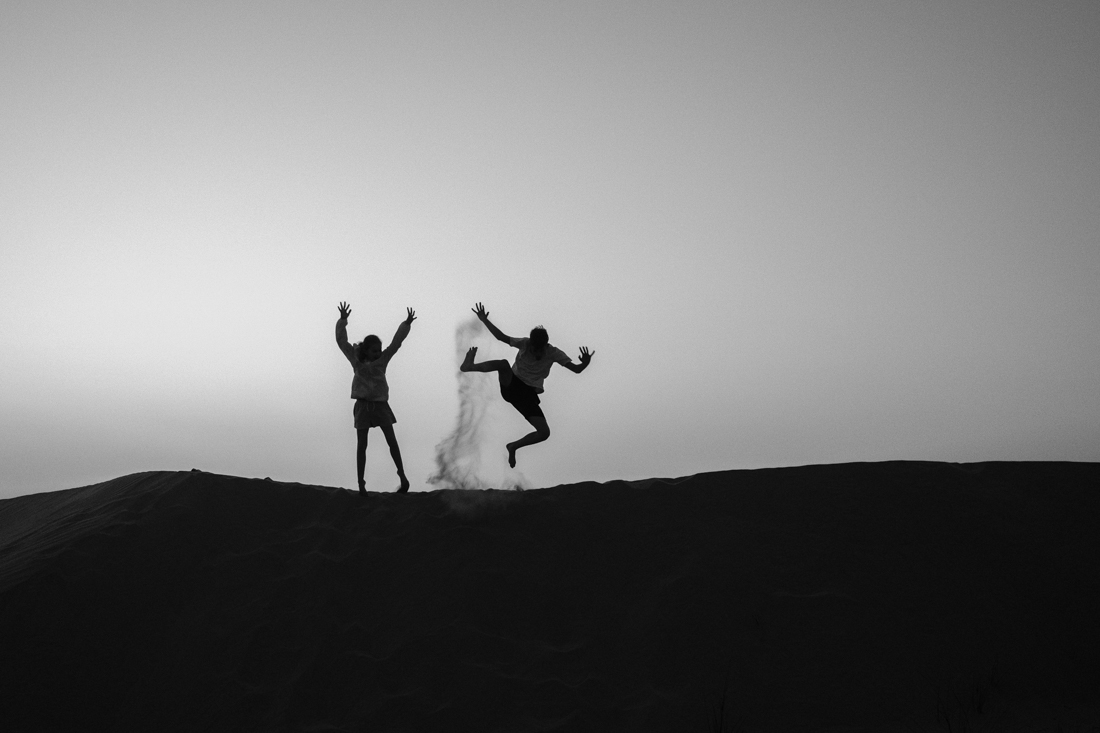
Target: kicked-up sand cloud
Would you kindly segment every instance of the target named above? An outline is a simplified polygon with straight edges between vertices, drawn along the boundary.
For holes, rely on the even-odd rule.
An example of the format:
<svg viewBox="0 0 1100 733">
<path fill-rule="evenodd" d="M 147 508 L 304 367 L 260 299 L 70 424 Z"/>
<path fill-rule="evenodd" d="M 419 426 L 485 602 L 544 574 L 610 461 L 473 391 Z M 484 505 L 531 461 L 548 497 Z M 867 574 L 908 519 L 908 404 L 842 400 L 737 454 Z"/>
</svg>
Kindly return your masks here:
<svg viewBox="0 0 1100 733">
<path fill-rule="evenodd" d="M 455 339 L 456 377 L 458 387 L 459 407 L 455 429 L 437 445 L 435 458 L 437 469 L 427 480 L 429 484 L 447 489 L 493 489 L 492 483 L 483 476 L 486 472 L 483 456 L 489 434 L 487 422 L 489 404 L 499 392 L 496 374 L 461 372 L 457 367 L 477 338 L 487 333 L 485 328 L 475 316 L 456 327 Z M 510 470 L 496 485 L 501 488 L 530 488 L 521 472 Z"/>
</svg>

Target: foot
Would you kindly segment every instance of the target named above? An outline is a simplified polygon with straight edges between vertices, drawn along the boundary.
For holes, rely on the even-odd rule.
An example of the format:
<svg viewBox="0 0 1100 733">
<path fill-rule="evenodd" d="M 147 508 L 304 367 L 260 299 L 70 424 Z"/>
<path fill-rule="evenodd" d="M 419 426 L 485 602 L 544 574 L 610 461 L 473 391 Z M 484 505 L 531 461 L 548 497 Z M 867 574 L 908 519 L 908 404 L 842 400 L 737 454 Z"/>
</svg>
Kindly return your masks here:
<svg viewBox="0 0 1100 733">
<path fill-rule="evenodd" d="M 365 482 L 360 481 L 358 489 L 360 496 L 364 496 L 366 495 L 365 486 Z"/>
<path fill-rule="evenodd" d="M 515 455 L 517 448 L 511 443 L 506 445 L 508 452 L 508 463 L 511 468 L 515 468 L 516 464 L 516 455 Z"/>
<path fill-rule="evenodd" d="M 466 372 L 471 370 L 474 364 L 474 359 L 478 348 L 476 347 L 470 347 L 465 356 L 464 360 L 460 366 L 460 371 Z"/>
<path fill-rule="evenodd" d="M 404 474 L 399 474 L 400 482 L 400 487 L 398 488 L 397 493 L 404 493 L 408 492 L 411 484 L 407 478 Z"/>
</svg>

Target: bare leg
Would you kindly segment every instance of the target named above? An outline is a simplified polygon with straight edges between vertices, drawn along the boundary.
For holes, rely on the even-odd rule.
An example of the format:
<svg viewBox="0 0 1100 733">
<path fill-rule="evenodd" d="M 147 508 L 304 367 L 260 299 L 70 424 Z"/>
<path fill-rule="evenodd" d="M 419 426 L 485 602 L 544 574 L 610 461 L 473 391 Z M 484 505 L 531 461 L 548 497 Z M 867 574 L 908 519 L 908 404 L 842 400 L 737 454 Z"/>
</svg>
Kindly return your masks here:
<svg viewBox="0 0 1100 733">
<path fill-rule="evenodd" d="M 470 347 L 459 370 L 466 372 L 474 371 L 481 372 L 489 372 L 496 371 L 502 388 L 507 387 L 513 378 L 513 374 L 510 364 L 504 360 L 492 360 L 479 363 L 473 362 L 476 355 L 477 347 Z M 507 444 L 509 465 L 514 468 L 516 464 L 515 453 L 519 448 L 545 441 L 551 435 L 545 416 L 528 416 L 523 416 L 535 427 L 535 431 L 514 442 Z"/>
<path fill-rule="evenodd" d="M 357 429 L 356 463 L 359 492 L 365 495 L 365 482 L 364 478 L 365 470 L 365 455 L 368 442 L 368 429 Z"/>
<path fill-rule="evenodd" d="M 547 422 L 544 416 L 524 416 L 536 429 L 522 438 L 514 442 L 507 444 L 509 465 L 514 468 L 516 464 L 516 452 L 519 448 L 545 441 L 550 437 L 550 430 Z"/>
<path fill-rule="evenodd" d="M 474 363 L 474 358 L 476 357 L 477 347 L 471 347 L 467 352 L 464 360 L 460 367 L 460 371 L 467 372 L 498 372 L 500 380 L 502 386 L 506 386 L 511 382 L 512 373 L 510 364 L 504 360 L 491 360 L 479 363 Z"/>
<path fill-rule="evenodd" d="M 398 492 L 403 493 L 408 491 L 410 487 L 410 483 L 405 474 L 399 447 L 392 425 L 385 424 L 380 426 L 386 439 L 401 482 Z"/>
</svg>

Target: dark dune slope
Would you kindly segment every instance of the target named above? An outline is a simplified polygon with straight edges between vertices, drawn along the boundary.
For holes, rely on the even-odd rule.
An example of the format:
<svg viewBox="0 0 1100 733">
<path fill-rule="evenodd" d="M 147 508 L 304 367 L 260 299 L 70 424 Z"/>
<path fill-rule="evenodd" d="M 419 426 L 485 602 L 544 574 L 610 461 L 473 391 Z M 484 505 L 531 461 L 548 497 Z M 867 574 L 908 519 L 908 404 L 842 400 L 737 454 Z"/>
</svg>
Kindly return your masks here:
<svg viewBox="0 0 1100 733">
<path fill-rule="evenodd" d="M 95 486 L 0 501 L 0 715 L 6 730 L 425 731 L 541 731 L 928 730 L 984 725 L 1024 731 L 1029 724 L 1100 725 L 1100 465 L 1045 463 L 942 464 L 897 462 L 712 473 L 682 479 L 562 486 L 544 490 L 357 495 L 341 490 L 189 472 L 145 472 Z"/>
</svg>

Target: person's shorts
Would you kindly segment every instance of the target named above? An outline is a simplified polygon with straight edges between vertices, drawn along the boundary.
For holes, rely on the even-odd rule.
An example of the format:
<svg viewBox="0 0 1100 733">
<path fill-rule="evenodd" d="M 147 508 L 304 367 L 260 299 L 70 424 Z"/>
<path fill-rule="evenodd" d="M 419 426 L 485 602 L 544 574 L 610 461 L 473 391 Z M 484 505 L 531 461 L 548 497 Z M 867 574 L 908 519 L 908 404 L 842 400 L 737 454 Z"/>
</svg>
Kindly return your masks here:
<svg viewBox="0 0 1100 733">
<path fill-rule="evenodd" d="M 356 399 L 353 410 L 354 420 L 354 428 L 359 429 L 368 429 L 368 428 L 394 424 L 396 419 L 387 401 L 375 401 L 363 399 Z"/>
<path fill-rule="evenodd" d="M 534 387 L 532 387 L 513 374 L 509 384 L 501 387 L 501 394 L 504 399 L 515 407 L 524 417 L 543 417 L 544 415 L 540 407 L 540 398 Z"/>
</svg>

